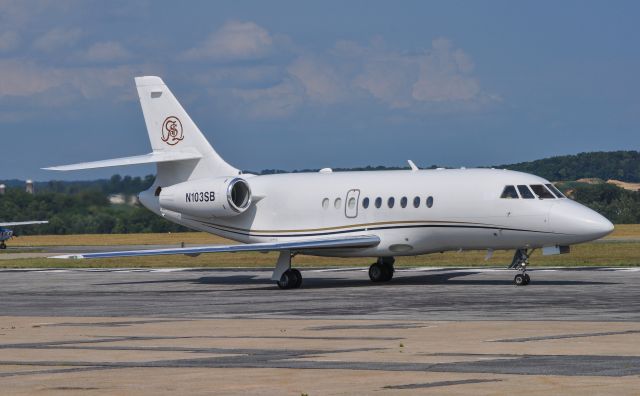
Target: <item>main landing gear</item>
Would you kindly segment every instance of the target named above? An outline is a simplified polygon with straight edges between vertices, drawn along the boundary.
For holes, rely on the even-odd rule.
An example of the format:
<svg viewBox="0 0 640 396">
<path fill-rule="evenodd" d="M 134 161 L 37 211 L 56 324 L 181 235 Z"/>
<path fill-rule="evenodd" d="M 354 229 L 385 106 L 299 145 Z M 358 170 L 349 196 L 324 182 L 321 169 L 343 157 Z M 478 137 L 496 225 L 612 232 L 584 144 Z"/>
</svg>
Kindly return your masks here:
<svg viewBox="0 0 640 396">
<path fill-rule="evenodd" d="M 281 251 L 278 260 L 276 267 L 272 275 L 272 280 L 276 281 L 277 284 L 280 289 L 296 289 L 301 287 L 302 283 L 302 276 L 300 271 L 294 268 L 291 268 L 291 260 L 292 256 L 291 251 L 287 250 L 285 251 Z"/>
<path fill-rule="evenodd" d="M 302 284 L 302 276 L 299 270 L 294 268 L 291 268 L 285 272 L 277 283 L 278 287 L 282 289 L 294 289 L 299 288 Z"/>
<path fill-rule="evenodd" d="M 508 269 L 515 269 L 519 271 L 519 274 L 515 275 L 514 280 L 514 284 L 517 286 L 527 286 L 530 282 L 530 277 L 526 272 L 526 268 L 528 264 L 528 260 L 530 255 L 531 255 L 532 251 L 527 251 L 527 249 L 517 249 L 515 253 L 511 264 Z"/>
<path fill-rule="evenodd" d="M 393 257 L 380 257 L 377 262 L 371 265 L 369 269 L 369 276 L 372 282 L 387 282 L 391 280 L 393 276 L 394 272 L 394 267 L 393 265 L 395 261 Z"/>
<path fill-rule="evenodd" d="M 7 246 L 5 242 L 3 241 L 1 242 L 0 243 L 0 249 L 4 250 L 5 248 L 6 250 Z"/>
</svg>

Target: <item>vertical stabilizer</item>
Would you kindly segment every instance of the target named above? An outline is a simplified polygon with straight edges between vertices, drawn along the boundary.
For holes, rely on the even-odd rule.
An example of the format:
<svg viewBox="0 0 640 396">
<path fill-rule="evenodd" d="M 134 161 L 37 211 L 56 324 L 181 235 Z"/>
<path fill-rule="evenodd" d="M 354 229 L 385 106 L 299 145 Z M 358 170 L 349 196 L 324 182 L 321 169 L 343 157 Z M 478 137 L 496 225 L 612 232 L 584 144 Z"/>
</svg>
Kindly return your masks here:
<svg viewBox="0 0 640 396">
<path fill-rule="evenodd" d="M 202 158 L 186 161 L 157 163 L 157 170 L 156 185 L 165 186 L 199 178 L 238 175 L 239 170 L 230 165 L 219 156 L 165 84 L 160 77 L 153 76 L 135 77 L 136 85 L 151 145 L 154 152 L 187 152 L 196 151 L 201 154 Z"/>
</svg>

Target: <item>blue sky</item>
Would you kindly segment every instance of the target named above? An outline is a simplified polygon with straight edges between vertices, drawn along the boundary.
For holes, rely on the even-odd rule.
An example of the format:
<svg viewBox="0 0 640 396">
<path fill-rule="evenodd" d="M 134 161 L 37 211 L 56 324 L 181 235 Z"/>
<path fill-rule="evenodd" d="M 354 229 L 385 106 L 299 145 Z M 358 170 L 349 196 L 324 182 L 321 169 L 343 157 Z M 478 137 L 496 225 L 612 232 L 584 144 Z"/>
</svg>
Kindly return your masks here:
<svg viewBox="0 0 640 396">
<path fill-rule="evenodd" d="M 240 169 L 289 169 L 403 164 L 411 158 L 419 165 L 474 166 L 517 162 L 550 156 L 597 150 L 639 149 L 640 137 L 640 23 L 640 2 L 543 1 L 529 2 L 497 1 L 351 1 L 235 1 L 223 2 L 109 1 L 0 1 L 0 179 L 91 179 L 116 173 L 137 175 L 152 173 L 153 167 L 134 167 L 61 174 L 38 170 L 44 166 L 141 154 L 150 149 L 132 78 L 138 75 L 160 75 L 223 157 Z"/>
</svg>

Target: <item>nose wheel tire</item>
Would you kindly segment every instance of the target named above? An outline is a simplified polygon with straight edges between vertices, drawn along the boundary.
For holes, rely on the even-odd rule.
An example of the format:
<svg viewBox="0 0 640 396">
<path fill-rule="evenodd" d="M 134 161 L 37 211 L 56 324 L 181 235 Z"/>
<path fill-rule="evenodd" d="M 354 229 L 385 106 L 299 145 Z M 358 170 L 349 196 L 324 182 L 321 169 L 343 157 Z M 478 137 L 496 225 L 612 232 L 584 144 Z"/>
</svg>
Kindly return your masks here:
<svg viewBox="0 0 640 396">
<path fill-rule="evenodd" d="M 529 275 L 525 273 L 526 274 L 517 274 L 514 278 L 514 284 L 517 286 L 525 286 L 529 284 L 530 283 L 530 279 Z"/>
<path fill-rule="evenodd" d="M 280 289 L 296 289 L 301 287 L 302 283 L 302 276 L 299 270 L 293 268 L 286 271 L 282 276 L 278 282 L 277 280 L 277 284 Z"/>
</svg>

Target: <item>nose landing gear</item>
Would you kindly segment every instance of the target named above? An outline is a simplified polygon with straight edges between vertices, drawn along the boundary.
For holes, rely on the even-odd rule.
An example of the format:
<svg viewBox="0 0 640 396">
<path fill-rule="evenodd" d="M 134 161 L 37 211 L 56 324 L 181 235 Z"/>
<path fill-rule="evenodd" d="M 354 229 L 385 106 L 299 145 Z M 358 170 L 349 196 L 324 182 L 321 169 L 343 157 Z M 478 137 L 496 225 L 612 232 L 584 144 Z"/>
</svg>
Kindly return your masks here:
<svg viewBox="0 0 640 396">
<path fill-rule="evenodd" d="M 507 268 L 511 269 L 515 269 L 521 273 L 515 275 L 514 280 L 514 284 L 517 286 L 527 286 L 530 282 L 530 278 L 526 271 L 528 260 L 533 250 L 529 251 L 526 249 L 517 249 L 515 253 L 511 265 Z"/>
</svg>

